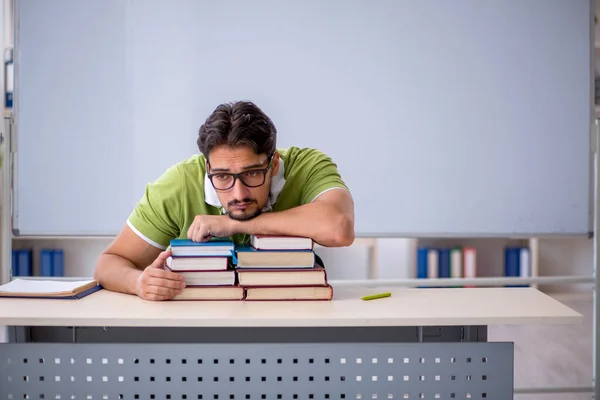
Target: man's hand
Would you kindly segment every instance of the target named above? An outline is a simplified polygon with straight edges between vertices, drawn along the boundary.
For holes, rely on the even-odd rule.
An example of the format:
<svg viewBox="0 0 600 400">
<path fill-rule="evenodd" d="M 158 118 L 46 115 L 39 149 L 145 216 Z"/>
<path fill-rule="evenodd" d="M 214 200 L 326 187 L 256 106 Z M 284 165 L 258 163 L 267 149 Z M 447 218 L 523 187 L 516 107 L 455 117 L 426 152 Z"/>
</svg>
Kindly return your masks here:
<svg viewBox="0 0 600 400">
<path fill-rule="evenodd" d="M 167 259 L 172 253 L 168 250 L 161 252 L 150 266 L 146 267 L 138 278 L 136 284 L 136 294 L 140 297 L 147 300 L 166 300 L 171 299 L 181 292 L 185 285 L 185 281 L 182 275 L 164 269 L 164 265 Z"/>
<path fill-rule="evenodd" d="M 187 234 L 188 238 L 196 242 L 201 242 L 210 240 L 211 237 L 228 237 L 240 232 L 236 232 L 237 221 L 233 220 L 229 216 L 223 215 L 216 216 L 212 215 L 197 215 L 188 230 Z"/>
</svg>

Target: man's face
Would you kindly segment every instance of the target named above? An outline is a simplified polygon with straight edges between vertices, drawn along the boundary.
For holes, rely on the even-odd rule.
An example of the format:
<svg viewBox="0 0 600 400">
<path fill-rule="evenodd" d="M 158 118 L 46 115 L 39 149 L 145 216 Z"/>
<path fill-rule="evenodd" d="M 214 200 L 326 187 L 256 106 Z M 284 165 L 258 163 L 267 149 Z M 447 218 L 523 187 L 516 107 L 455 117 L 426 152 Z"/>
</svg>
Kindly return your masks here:
<svg viewBox="0 0 600 400">
<path fill-rule="evenodd" d="M 267 203 L 273 174 L 277 174 L 278 166 L 278 153 L 273 156 L 271 168 L 265 170 L 269 164 L 268 154 L 255 154 L 251 147 L 243 146 L 233 148 L 223 145 L 214 148 L 210 153 L 206 171 L 212 176 L 212 181 L 221 204 L 226 210 L 228 215 L 233 219 L 244 221 L 258 216 Z M 227 174 L 240 174 L 244 174 L 235 178 Z"/>
</svg>

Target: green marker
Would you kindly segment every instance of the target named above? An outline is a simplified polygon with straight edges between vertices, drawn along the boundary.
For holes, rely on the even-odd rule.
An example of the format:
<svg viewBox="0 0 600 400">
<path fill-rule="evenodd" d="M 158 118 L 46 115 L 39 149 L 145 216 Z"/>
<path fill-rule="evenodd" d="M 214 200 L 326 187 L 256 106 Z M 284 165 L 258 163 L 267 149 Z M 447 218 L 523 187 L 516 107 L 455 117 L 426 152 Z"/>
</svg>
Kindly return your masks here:
<svg viewBox="0 0 600 400">
<path fill-rule="evenodd" d="M 385 292 L 387 293 L 383 293 L 365 296 L 360 299 L 365 300 L 370 300 L 388 297 L 392 296 L 390 292 Z"/>
</svg>

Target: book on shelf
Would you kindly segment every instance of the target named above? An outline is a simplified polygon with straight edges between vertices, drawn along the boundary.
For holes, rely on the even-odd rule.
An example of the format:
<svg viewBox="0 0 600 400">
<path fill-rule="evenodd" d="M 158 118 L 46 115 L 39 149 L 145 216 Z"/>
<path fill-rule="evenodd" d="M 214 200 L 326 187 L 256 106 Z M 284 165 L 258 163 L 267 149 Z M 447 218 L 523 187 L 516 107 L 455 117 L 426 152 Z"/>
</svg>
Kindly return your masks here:
<svg viewBox="0 0 600 400">
<path fill-rule="evenodd" d="M 477 269 L 476 260 L 476 250 L 472 247 L 456 247 L 444 248 L 423 246 L 417 249 L 417 268 L 416 275 L 418 279 L 439 278 L 466 278 L 475 277 Z"/>
<path fill-rule="evenodd" d="M 472 247 L 464 247 L 463 250 L 463 276 L 466 278 L 475 278 L 477 275 L 477 258 L 476 249 Z M 465 287 L 473 288 L 476 286 L 470 285 L 465 285 Z"/>
<path fill-rule="evenodd" d="M 13 249 L 12 252 L 12 266 L 11 271 L 13 277 L 21 276 L 22 277 L 26 277 L 33 276 L 33 249 Z"/>
<path fill-rule="evenodd" d="M 504 275 L 507 277 L 529 277 L 531 273 L 530 256 L 530 251 L 528 247 L 512 246 L 507 246 L 504 250 Z M 507 287 L 525 287 L 530 285 L 519 284 L 517 285 L 507 285 Z"/>
<path fill-rule="evenodd" d="M 102 288 L 96 280 L 79 280 L 75 281 L 71 280 L 48 280 L 26 279 L 18 278 L 0 286 L 0 297 L 29 298 L 62 299 L 80 299 L 101 289 Z"/>
</svg>

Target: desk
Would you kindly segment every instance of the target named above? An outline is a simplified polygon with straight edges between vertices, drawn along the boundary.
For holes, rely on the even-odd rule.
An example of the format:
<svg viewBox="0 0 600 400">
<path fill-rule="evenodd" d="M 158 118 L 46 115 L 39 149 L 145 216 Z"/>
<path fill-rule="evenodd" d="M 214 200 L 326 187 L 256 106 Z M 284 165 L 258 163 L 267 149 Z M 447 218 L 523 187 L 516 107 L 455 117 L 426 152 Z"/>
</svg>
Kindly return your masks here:
<svg viewBox="0 0 600 400">
<path fill-rule="evenodd" d="M 388 399 L 471 398 L 502 399 L 513 398 L 513 343 L 490 343 L 471 331 L 494 324 L 571 324 L 584 322 L 581 315 L 533 288 L 450 288 L 404 289 L 376 288 L 392 292 L 392 297 L 363 302 L 360 297 L 375 291 L 367 288 L 335 288 L 332 302 L 149 302 L 136 297 L 103 290 L 81 300 L 0 299 L 0 325 L 46 329 L 44 340 L 27 337 L 0 345 L 0 399 L 40 398 L 60 400 L 125 399 L 210 400 L 237 399 Z M 447 329 L 461 333 L 450 339 L 439 333 Z M 59 333 L 70 329 L 71 337 Z"/>
</svg>

